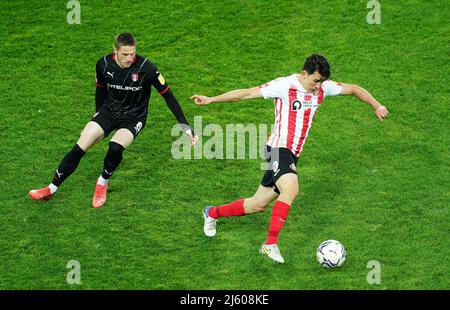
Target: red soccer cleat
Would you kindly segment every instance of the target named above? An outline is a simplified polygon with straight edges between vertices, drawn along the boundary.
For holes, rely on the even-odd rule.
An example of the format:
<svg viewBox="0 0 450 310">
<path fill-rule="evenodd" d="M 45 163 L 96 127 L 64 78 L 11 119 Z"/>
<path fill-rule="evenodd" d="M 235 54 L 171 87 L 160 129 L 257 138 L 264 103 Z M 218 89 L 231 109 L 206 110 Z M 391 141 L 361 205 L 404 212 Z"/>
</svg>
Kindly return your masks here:
<svg viewBox="0 0 450 310">
<path fill-rule="evenodd" d="M 93 203 L 92 201 L 94 209 L 95 208 L 99 208 L 103 206 L 106 201 L 107 196 L 106 198 L 108 184 L 104 185 L 96 184 L 95 193 L 94 192 Z"/>
<path fill-rule="evenodd" d="M 29 195 L 32 199 L 36 201 L 41 200 L 47 201 L 51 199 L 52 198 L 52 194 L 50 189 L 47 185 L 46 187 L 39 189 L 35 190 L 31 190 L 29 193 Z"/>
</svg>

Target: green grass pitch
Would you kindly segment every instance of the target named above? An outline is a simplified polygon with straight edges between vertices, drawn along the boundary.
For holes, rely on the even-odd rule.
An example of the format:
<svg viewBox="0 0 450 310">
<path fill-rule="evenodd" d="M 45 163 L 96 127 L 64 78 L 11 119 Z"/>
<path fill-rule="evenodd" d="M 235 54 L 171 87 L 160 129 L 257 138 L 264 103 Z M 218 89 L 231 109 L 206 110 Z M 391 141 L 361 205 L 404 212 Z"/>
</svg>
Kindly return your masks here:
<svg viewBox="0 0 450 310">
<path fill-rule="evenodd" d="M 450 128 L 449 89 L 449 10 L 447 1 L 381 1 L 381 25 L 367 24 L 367 1 L 275 1 L 271 0 L 219 1 L 81 1 L 81 23 L 71 25 L 66 22 L 67 1 L 5 1 L 0 4 L 0 188 L 0 289 L 190 289 L 361 289 L 449 289 Z M 157 64 L 175 93 L 190 121 L 201 115 L 205 124 L 273 124 L 273 102 L 261 100 L 198 107 L 188 98 L 194 93 L 214 95 L 233 89 L 257 86 L 274 78 L 299 72 L 305 58 L 314 52 L 326 55 L 331 63 L 333 80 L 362 85 L 389 109 L 390 117 L 379 123 L 370 107 L 351 97 L 326 98 L 317 115 L 298 165 L 300 190 L 280 237 L 280 249 L 287 263 L 277 266 L 257 253 L 266 236 L 271 208 L 264 213 L 245 217 L 220 219 L 216 238 L 204 237 L 201 209 L 252 195 L 261 180 L 260 160 L 174 160 L 170 148 L 177 138 L 170 135 L 175 120 L 159 95 L 153 93 L 147 126 L 129 149 L 111 181 L 107 204 L 99 210 L 91 208 L 92 193 L 107 149 L 107 139 L 91 149 L 51 201 L 37 204 L 27 197 L 28 190 L 48 184 L 61 159 L 77 140 L 82 129 L 94 112 L 95 62 L 111 51 L 114 36 L 121 31 L 131 31 L 138 40 L 137 51 Z M 331 271 L 320 268 L 315 258 L 316 247 L 325 239 L 337 239 L 347 247 L 347 260 L 342 268 Z M 68 285 L 66 263 L 76 259 L 81 264 L 81 285 Z M 381 263 L 381 284 L 367 282 L 370 259 Z"/>
</svg>

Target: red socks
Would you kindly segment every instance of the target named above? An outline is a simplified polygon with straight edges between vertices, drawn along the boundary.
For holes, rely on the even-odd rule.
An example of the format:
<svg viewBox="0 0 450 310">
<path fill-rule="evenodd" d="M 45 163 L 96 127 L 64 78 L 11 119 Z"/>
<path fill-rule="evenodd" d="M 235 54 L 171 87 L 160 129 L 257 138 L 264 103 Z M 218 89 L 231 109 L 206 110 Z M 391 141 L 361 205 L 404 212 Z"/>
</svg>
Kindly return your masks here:
<svg viewBox="0 0 450 310">
<path fill-rule="evenodd" d="M 291 206 L 281 201 L 276 201 L 273 207 L 270 222 L 268 234 L 265 244 L 278 244 L 278 236 L 281 231 L 289 212 Z M 231 203 L 221 206 L 212 207 L 209 211 L 209 216 L 215 219 L 222 217 L 240 216 L 245 215 L 244 206 L 244 198 Z"/>
<path fill-rule="evenodd" d="M 244 208 L 244 199 L 241 199 L 231 203 L 221 206 L 212 207 L 209 211 L 209 216 L 215 219 L 221 217 L 240 216 L 245 215 Z"/>
<path fill-rule="evenodd" d="M 276 201 L 273 208 L 271 216 L 268 234 L 265 244 L 278 244 L 278 236 L 289 213 L 290 205 L 287 204 L 281 201 Z"/>
</svg>

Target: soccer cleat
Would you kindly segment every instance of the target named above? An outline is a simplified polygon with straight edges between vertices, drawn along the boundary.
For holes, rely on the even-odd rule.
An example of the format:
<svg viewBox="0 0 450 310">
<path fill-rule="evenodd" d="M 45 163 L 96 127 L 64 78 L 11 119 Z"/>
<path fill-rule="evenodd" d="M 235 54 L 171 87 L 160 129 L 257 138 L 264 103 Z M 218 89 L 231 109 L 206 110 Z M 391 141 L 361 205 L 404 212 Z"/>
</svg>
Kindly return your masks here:
<svg viewBox="0 0 450 310">
<path fill-rule="evenodd" d="M 106 201 L 108 183 L 104 185 L 96 184 L 95 192 L 94 194 L 92 203 L 94 208 L 99 208 L 103 206 Z"/>
<path fill-rule="evenodd" d="M 41 200 L 47 201 L 51 199 L 52 198 L 52 194 L 50 189 L 47 185 L 46 187 L 40 189 L 34 190 L 29 191 L 29 195 L 32 199 L 36 201 Z"/>
<path fill-rule="evenodd" d="M 284 263 L 284 260 L 282 256 L 281 255 L 279 248 L 277 244 L 270 244 L 272 245 L 263 244 L 260 249 L 259 252 L 259 253 L 267 256 L 274 261 L 278 263 Z"/>
<path fill-rule="evenodd" d="M 210 206 L 205 208 L 204 208 L 203 212 L 204 222 L 204 232 L 206 236 L 211 237 L 215 236 L 216 234 L 216 226 L 217 220 L 209 216 L 208 212 L 212 207 Z"/>
</svg>

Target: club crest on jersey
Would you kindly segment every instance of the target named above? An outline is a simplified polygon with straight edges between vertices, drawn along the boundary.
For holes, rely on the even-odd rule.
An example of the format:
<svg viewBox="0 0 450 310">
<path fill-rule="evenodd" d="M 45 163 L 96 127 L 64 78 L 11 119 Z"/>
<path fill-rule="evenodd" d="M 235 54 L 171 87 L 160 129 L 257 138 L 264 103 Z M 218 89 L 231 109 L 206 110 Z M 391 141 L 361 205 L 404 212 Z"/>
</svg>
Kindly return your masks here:
<svg viewBox="0 0 450 310">
<path fill-rule="evenodd" d="M 137 81 L 139 76 L 138 77 L 138 73 L 133 73 L 132 72 L 131 77 L 134 83 L 135 82 Z"/>
<path fill-rule="evenodd" d="M 304 97 L 304 101 L 302 103 L 305 108 L 311 108 L 312 106 L 312 96 L 310 95 L 305 95 Z"/>
<path fill-rule="evenodd" d="M 294 111 L 299 111 L 301 109 L 302 105 L 302 104 L 299 100 L 295 99 L 297 100 L 293 100 L 291 104 L 291 110 Z"/>
</svg>

